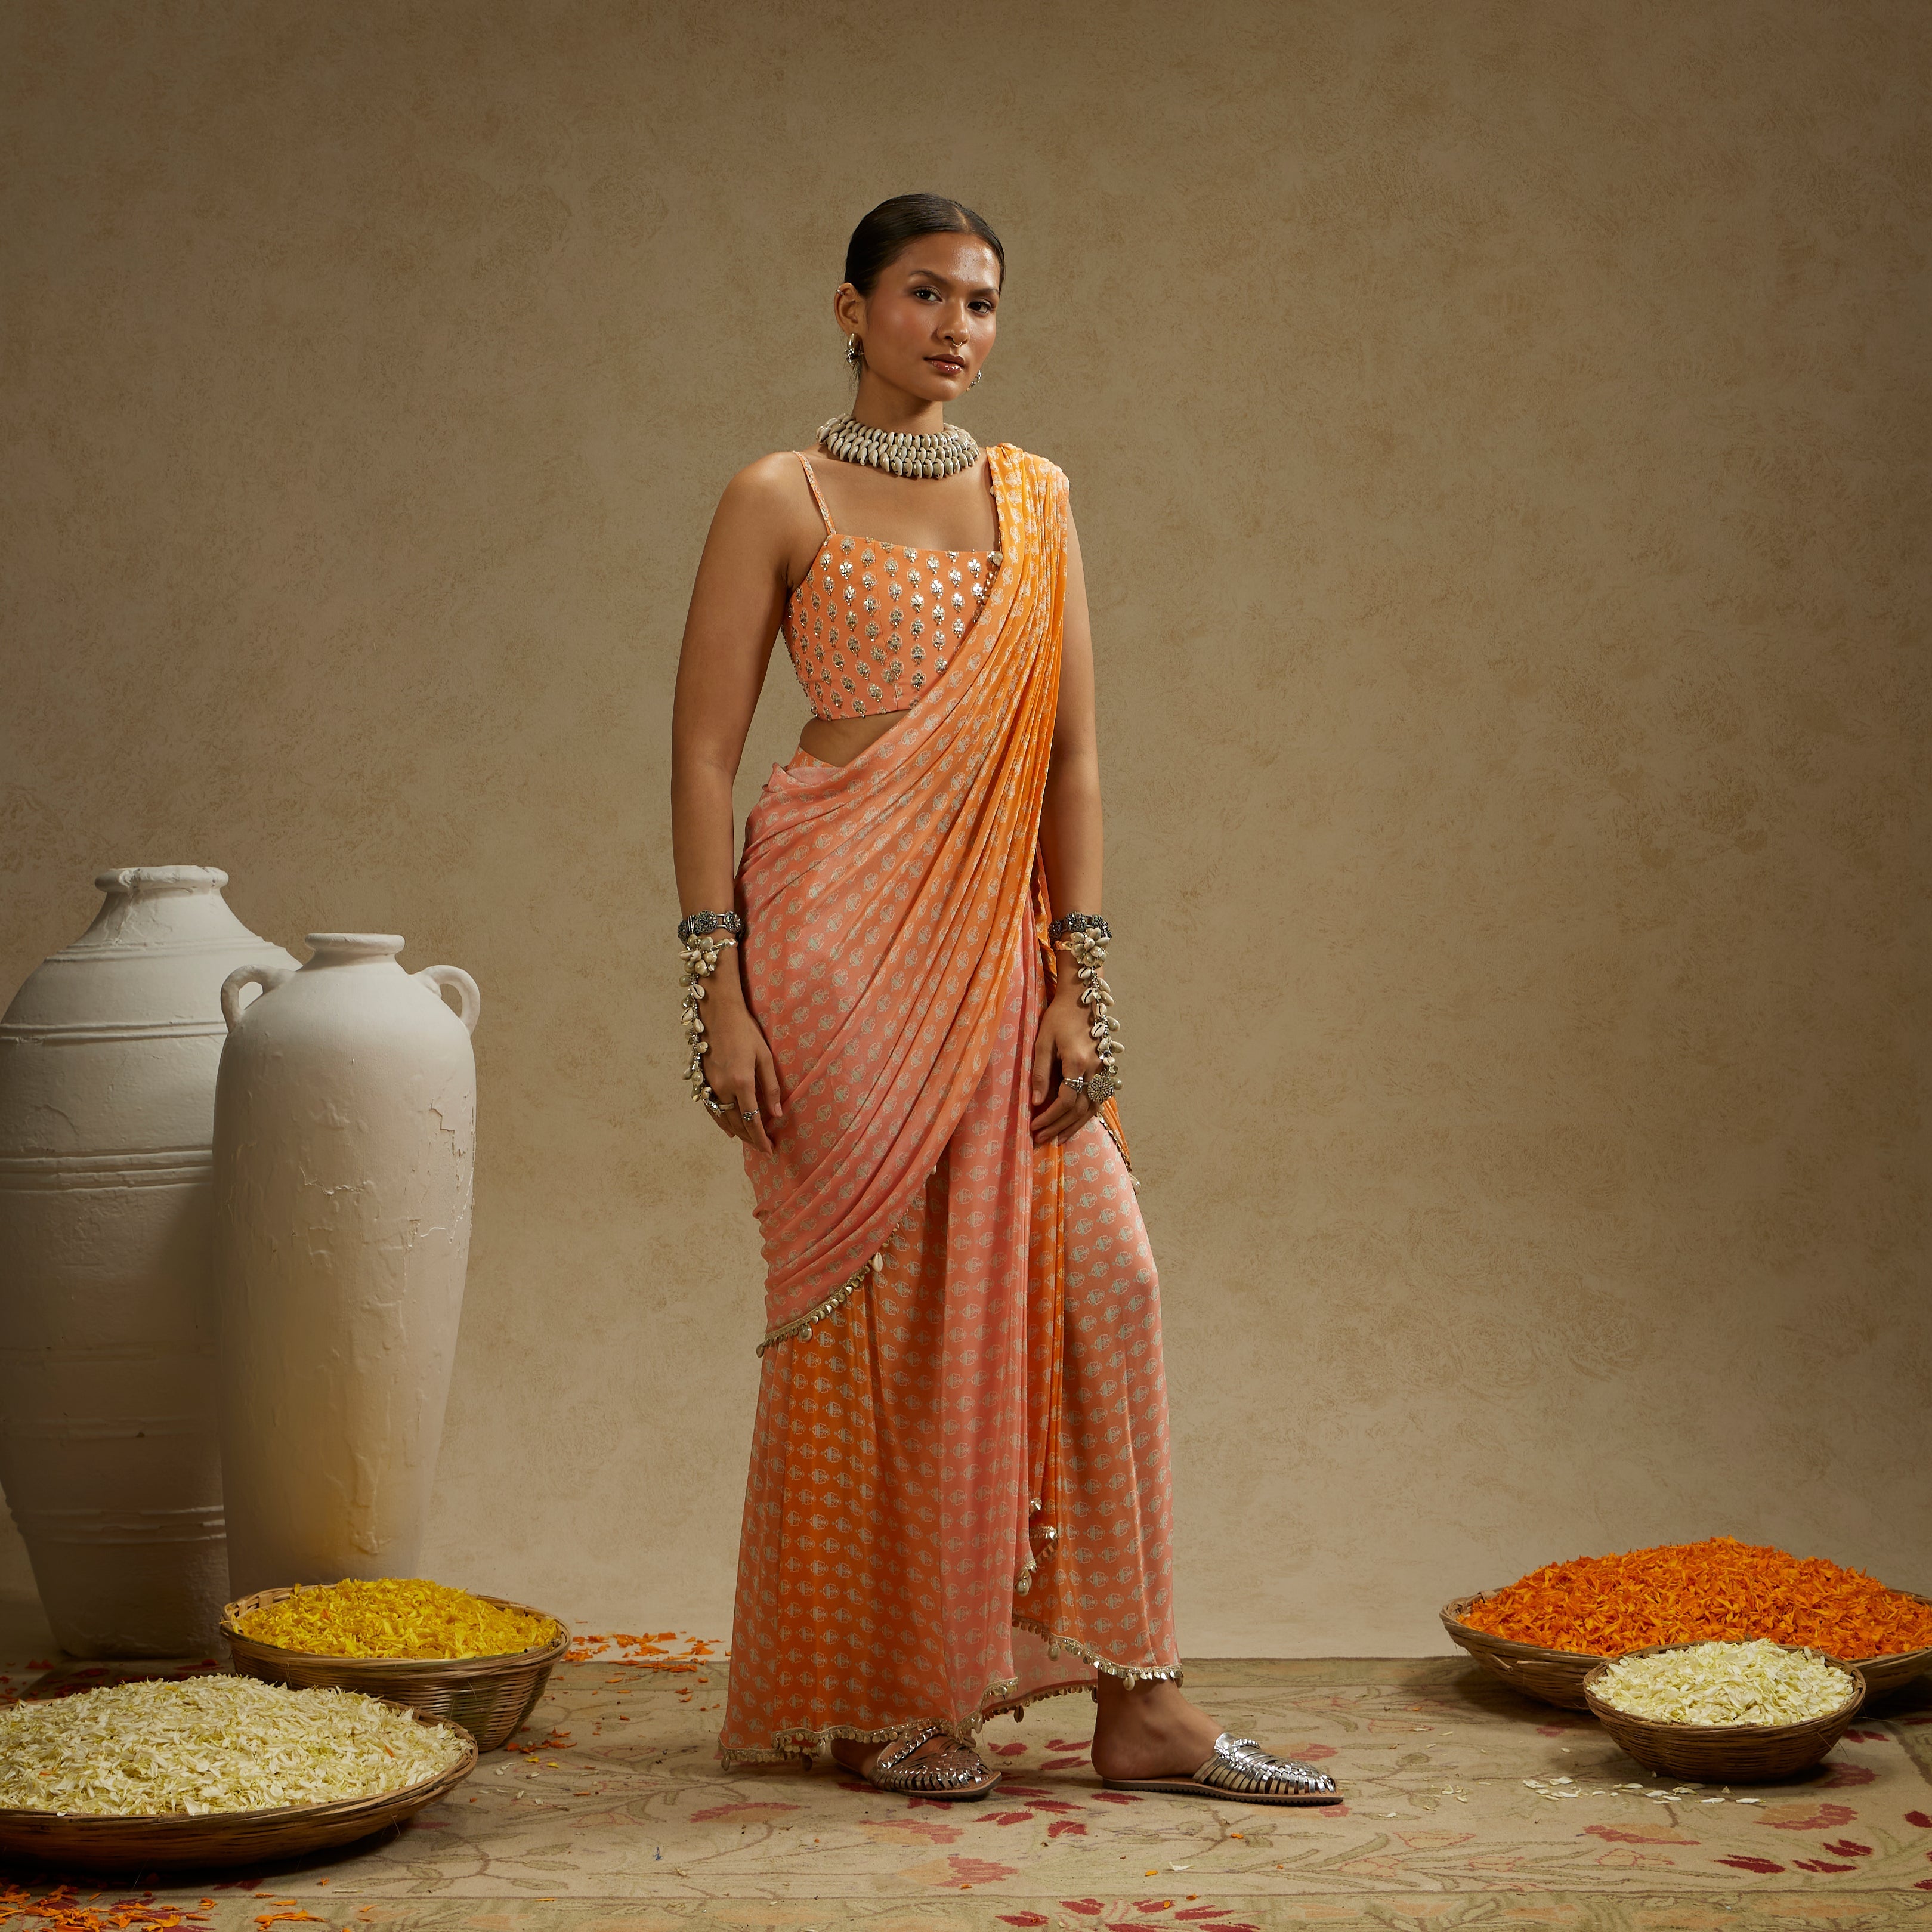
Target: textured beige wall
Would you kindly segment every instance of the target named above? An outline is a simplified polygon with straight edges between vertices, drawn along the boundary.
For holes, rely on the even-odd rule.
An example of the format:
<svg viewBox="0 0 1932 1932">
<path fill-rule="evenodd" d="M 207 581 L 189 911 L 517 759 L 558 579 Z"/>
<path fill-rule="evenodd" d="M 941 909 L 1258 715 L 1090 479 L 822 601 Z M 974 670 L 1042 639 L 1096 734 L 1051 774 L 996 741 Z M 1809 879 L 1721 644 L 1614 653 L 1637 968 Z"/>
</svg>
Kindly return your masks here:
<svg viewBox="0 0 1932 1932">
<path fill-rule="evenodd" d="M 1197 1653 L 1430 1650 L 1442 1601 L 1552 1556 L 1722 1530 L 1829 1554 L 1932 1590 L 1925 1097 L 1928 125 L 1932 14 L 1920 4 L 179 4 L 44 0 L 4 14 L 5 495 L 0 504 L 0 983 L 85 924 L 102 863 L 218 862 L 256 929 L 389 928 L 480 979 L 483 1129 L 476 1246 L 434 1538 L 438 1573 L 624 1626 L 724 1628 L 753 1390 L 760 1280 L 746 1186 L 678 1084 L 664 811 L 670 678 L 685 598 L 711 503 L 733 469 L 812 430 L 845 395 L 827 302 L 848 224 L 886 193 L 939 186 L 998 224 L 1012 262 L 998 354 L 962 421 L 1052 456 L 1071 473 L 1094 596 L 1130 1118 L 1166 1284 L 1186 1647 Z M 776 671 L 746 761 L 748 800 L 802 714 Z"/>
</svg>

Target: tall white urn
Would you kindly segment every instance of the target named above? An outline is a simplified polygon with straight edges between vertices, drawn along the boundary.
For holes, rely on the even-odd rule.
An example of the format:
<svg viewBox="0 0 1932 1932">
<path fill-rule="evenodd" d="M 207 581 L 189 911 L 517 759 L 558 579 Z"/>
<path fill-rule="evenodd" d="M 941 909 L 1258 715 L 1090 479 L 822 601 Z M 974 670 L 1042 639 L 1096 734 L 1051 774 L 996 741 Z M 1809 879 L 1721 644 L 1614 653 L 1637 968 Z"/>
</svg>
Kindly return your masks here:
<svg viewBox="0 0 1932 1932">
<path fill-rule="evenodd" d="M 215 1116 L 215 1270 L 220 1312 L 220 1420 L 232 1588 L 238 1596 L 274 1586 L 416 1574 L 457 1341 L 471 1227 L 476 1115 L 473 1031 L 481 1006 L 476 982 L 458 968 L 436 965 L 411 976 L 396 962 L 404 940 L 392 934 L 310 934 L 314 956 L 302 967 L 238 970 L 221 989 L 230 1034 L 221 1054 Z M 460 1018 L 444 1003 L 443 987 L 460 994 Z M 265 990 L 244 1006 L 251 981 Z"/>
<path fill-rule="evenodd" d="M 247 930 L 221 898 L 227 874 L 197 866 L 104 871 L 94 881 L 106 900 L 87 932 L 35 969 L 0 1019 L 0 1480 L 28 1550 L 44 1609 L 62 1647 L 82 1657 L 201 1654 L 214 1647 L 227 1576 L 214 1406 L 215 1334 L 210 1250 L 211 1136 L 218 1064 L 226 1033 L 220 995 L 236 967 L 292 971 L 291 956 Z"/>
</svg>

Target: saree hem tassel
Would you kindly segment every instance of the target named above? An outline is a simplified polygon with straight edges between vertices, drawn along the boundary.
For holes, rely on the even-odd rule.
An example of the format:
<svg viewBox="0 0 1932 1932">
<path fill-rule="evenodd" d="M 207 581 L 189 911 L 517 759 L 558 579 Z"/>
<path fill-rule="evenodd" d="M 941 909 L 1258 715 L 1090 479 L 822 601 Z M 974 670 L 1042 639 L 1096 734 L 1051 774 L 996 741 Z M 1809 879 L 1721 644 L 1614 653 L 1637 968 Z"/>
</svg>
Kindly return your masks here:
<svg viewBox="0 0 1932 1932">
<path fill-rule="evenodd" d="M 884 1264 L 884 1250 L 872 1256 L 844 1283 L 828 1296 L 799 1316 L 767 1333 L 755 1347 L 754 1354 L 761 1358 L 769 1349 L 794 1337 L 808 1340 L 815 1326 L 836 1310 L 864 1285 L 868 1275 L 882 1271 Z"/>
<path fill-rule="evenodd" d="M 1048 1660 L 1054 1660 L 1064 1652 L 1079 1658 L 1098 1672 L 1119 1678 L 1131 1684 L 1144 1682 L 1172 1682 L 1178 1686 L 1184 1682 L 1184 1666 L 1180 1664 L 1142 1666 L 1118 1664 L 1107 1660 L 1092 1647 L 1070 1636 L 1058 1634 L 1033 1618 L 1016 1616 L 1012 1627 L 1030 1632 L 1045 1641 Z"/>
<path fill-rule="evenodd" d="M 1023 1720 L 1026 1709 L 1032 1705 L 1054 1697 L 1082 1694 L 1097 1701 L 1096 1688 L 1094 1684 L 1081 1682 L 1048 1685 L 1008 1698 L 984 1714 L 987 1723 L 995 1718 L 1011 1715 L 1017 1724 Z"/>
<path fill-rule="evenodd" d="M 722 1748 L 717 1754 L 726 1768 L 757 1762 L 783 1762 L 814 1754 L 820 1745 L 838 1738 L 871 1743 L 884 1743 L 898 1738 L 938 1730 L 968 1748 L 993 1709 L 1003 1708 L 1016 1689 L 1016 1680 L 1010 1679 L 988 1686 L 980 1710 L 962 1720 L 932 1718 L 912 1720 L 871 1729 L 837 1724 L 784 1727 L 776 1733 L 772 1747 Z"/>
</svg>

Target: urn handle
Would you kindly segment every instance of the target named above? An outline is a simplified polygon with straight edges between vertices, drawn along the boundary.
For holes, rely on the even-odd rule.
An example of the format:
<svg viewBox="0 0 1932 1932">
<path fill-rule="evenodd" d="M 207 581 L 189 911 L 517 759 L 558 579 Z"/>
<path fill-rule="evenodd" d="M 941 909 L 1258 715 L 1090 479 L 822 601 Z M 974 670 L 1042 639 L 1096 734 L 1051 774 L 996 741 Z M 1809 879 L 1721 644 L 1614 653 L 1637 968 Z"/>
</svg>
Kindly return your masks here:
<svg viewBox="0 0 1932 1932">
<path fill-rule="evenodd" d="M 460 1004 L 460 1016 L 467 1030 L 473 1034 L 480 1015 L 480 992 L 474 979 L 465 970 L 451 965 L 437 964 L 423 970 L 414 976 L 419 981 L 427 982 L 440 996 L 442 988 L 452 987 L 458 992 Z"/>
<path fill-rule="evenodd" d="M 233 970 L 224 982 L 220 996 L 221 1010 L 229 1031 L 232 1034 L 239 1024 L 244 1009 L 240 1003 L 241 990 L 250 985 L 258 985 L 265 994 L 280 986 L 298 970 L 294 965 L 269 963 L 243 966 Z"/>
</svg>

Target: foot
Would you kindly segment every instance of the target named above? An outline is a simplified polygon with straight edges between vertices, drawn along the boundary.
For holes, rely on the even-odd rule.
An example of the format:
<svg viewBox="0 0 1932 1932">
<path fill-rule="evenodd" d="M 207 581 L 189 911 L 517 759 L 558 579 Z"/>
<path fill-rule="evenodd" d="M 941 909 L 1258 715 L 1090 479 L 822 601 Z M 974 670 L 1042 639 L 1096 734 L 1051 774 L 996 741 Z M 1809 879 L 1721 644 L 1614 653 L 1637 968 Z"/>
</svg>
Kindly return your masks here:
<svg viewBox="0 0 1932 1932">
<path fill-rule="evenodd" d="M 1096 1720 L 1090 1757 L 1094 1768 L 1104 1780 L 1190 1776 L 1210 1759 L 1224 1727 L 1185 1698 L 1176 1684 L 1161 1679 L 1133 1684 L 1104 1672 L 1098 1677 Z"/>
<path fill-rule="evenodd" d="M 894 1773 L 910 1772 L 922 1766 L 953 1773 L 976 1773 L 989 1780 L 994 1775 L 975 1750 L 942 1732 L 926 1738 L 910 1751 L 897 1756 L 893 1766 Z M 898 1742 L 892 1738 L 875 1742 L 836 1737 L 830 1746 L 835 1762 L 841 1767 L 872 1782 L 881 1756 Z"/>
</svg>

